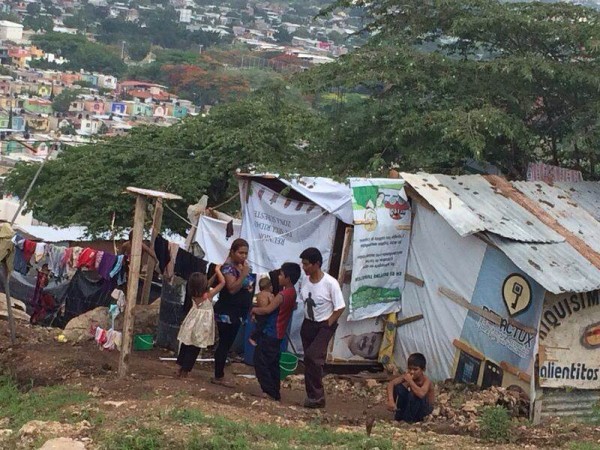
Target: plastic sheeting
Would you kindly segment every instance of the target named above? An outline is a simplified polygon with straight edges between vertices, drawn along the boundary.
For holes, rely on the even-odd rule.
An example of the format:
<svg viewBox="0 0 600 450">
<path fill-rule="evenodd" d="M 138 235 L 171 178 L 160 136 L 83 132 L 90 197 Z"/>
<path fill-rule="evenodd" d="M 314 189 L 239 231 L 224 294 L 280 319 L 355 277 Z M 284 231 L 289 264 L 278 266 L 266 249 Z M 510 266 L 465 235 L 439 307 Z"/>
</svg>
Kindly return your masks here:
<svg viewBox="0 0 600 450">
<path fill-rule="evenodd" d="M 22 301 L 26 306 L 28 315 L 31 315 L 33 311 L 33 306 L 31 302 L 35 288 L 37 279 L 35 276 L 25 276 L 17 272 L 11 272 L 10 283 L 11 298 L 12 298 Z M 44 288 L 43 292 L 51 294 L 55 299 L 58 304 L 68 287 L 70 281 L 66 280 L 58 282 L 54 279 L 50 279 L 48 286 Z M 2 275 L 0 278 L 0 290 L 5 293 L 5 288 L 3 283 L 5 270 L 2 268 Z"/>
<path fill-rule="evenodd" d="M 468 310 L 441 296 L 437 289 L 442 286 L 449 288 L 468 300 L 472 297 L 487 245 L 473 235 L 462 238 L 447 223 L 442 217 L 415 202 L 412 207 L 415 214 L 407 269 L 406 273 L 425 281 L 423 288 L 407 281 L 404 291 L 401 318 L 423 314 L 424 318 L 399 327 L 397 332 L 394 358 L 397 365 L 405 369 L 408 356 L 415 352 L 423 353 L 428 361 L 427 373 L 434 380 L 443 380 L 450 377 L 455 353 L 453 340 L 460 336 Z"/>
<path fill-rule="evenodd" d="M 227 239 L 226 232 L 228 221 L 221 220 L 202 215 L 199 219 L 196 235 L 196 241 L 204 251 L 206 260 L 213 263 L 222 264 L 228 256 L 231 244 L 235 239 L 240 237 L 241 229 L 242 225 L 240 220 L 233 219 L 233 235 Z"/>
<path fill-rule="evenodd" d="M 279 179 L 284 183 L 290 186 L 296 191 L 323 208 L 345 223 L 349 224 L 353 223 L 352 201 L 351 190 L 347 185 L 322 177 L 300 177 L 291 180 Z"/>
<path fill-rule="evenodd" d="M 249 242 L 250 248 L 248 260 L 254 272 L 269 271 L 280 268 L 284 262 L 299 262 L 299 256 L 303 250 L 309 247 L 316 247 L 321 250 L 323 257 L 323 267 L 328 269 L 337 221 L 334 215 L 330 214 L 319 206 L 310 202 L 301 202 L 290 199 L 258 183 L 252 182 L 240 182 L 240 190 L 242 201 L 243 218 L 241 236 Z"/>
<path fill-rule="evenodd" d="M 66 325 L 71 319 L 95 308 L 101 306 L 109 306 L 112 301 L 111 293 L 113 286 L 109 284 L 95 272 L 86 272 L 79 269 L 75 274 L 71 280 L 66 291 L 60 301 L 64 306 L 64 313 L 56 318 L 56 324 L 60 326 Z"/>
</svg>

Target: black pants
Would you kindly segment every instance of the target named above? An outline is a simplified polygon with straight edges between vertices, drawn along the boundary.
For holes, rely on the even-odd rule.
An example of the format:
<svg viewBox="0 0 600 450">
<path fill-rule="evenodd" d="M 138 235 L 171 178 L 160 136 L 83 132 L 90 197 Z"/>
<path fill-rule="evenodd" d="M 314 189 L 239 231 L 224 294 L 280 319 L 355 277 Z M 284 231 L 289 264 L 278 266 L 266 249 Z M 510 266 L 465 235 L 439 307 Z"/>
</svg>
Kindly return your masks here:
<svg viewBox="0 0 600 450">
<path fill-rule="evenodd" d="M 200 352 L 200 348 L 192 345 L 188 345 L 181 343 L 177 359 L 177 363 L 184 371 L 190 372 L 194 366 L 197 358 Z"/>
<path fill-rule="evenodd" d="M 396 404 L 395 420 L 408 422 L 409 423 L 419 422 L 432 412 L 432 407 L 429 403 L 426 397 L 420 398 L 416 396 L 413 392 L 409 391 L 407 387 L 400 383 L 394 386 L 393 396 Z"/>
<path fill-rule="evenodd" d="M 305 380 L 306 393 L 308 398 L 317 401 L 325 398 L 325 393 L 322 382 L 324 366 L 329 342 L 333 336 L 337 327 L 337 323 L 332 326 L 327 325 L 327 321 L 317 322 L 305 319 L 301 328 L 301 336 L 304 352 Z"/>
<path fill-rule="evenodd" d="M 232 324 L 227 323 L 217 322 L 217 327 L 219 336 L 219 340 L 214 355 L 215 362 L 214 371 L 214 375 L 216 379 L 223 378 L 227 356 L 235 340 L 241 324 L 240 320 L 235 320 Z"/>
<path fill-rule="evenodd" d="M 257 343 L 254 354 L 254 360 L 255 374 L 263 392 L 276 400 L 280 400 L 280 368 L 279 364 L 281 344 L 281 340 L 260 333 L 257 337 Z"/>
</svg>

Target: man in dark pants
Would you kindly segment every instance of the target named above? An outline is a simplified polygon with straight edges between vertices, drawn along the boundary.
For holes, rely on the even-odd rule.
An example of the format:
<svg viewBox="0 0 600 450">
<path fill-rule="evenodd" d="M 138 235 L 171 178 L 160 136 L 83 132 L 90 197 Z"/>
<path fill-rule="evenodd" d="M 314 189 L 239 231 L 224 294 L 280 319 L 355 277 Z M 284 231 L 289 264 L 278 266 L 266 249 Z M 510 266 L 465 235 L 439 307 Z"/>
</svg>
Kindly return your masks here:
<svg viewBox="0 0 600 450">
<path fill-rule="evenodd" d="M 323 260 L 321 252 L 315 248 L 308 248 L 299 256 L 302 260 L 302 267 L 308 278 L 304 280 L 300 289 L 300 297 L 305 307 L 305 317 L 301 329 L 301 338 L 304 350 L 305 382 L 307 397 L 303 405 L 308 408 L 323 408 L 325 404 L 325 394 L 322 381 L 328 343 L 333 336 L 337 327 L 337 322 L 345 308 L 345 304 L 341 289 L 336 279 L 321 270 Z"/>
<path fill-rule="evenodd" d="M 280 371 L 279 362 L 282 344 L 292 313 L 296 306 L 296 292 L 293 285 L 299 280 L 301 272 L 300 265 L 293 263 L 283 263 L 278 275 L 278 284 L 282 290 L 278 293 L 273 301 L 267 306 L 253 308 L 252 313 L 258 315 L 267 315 L 262 332 L 258 335 L 254 358 L 255 373 L 263 393 L 275 400 L 280 401 Z"/>
</svg>

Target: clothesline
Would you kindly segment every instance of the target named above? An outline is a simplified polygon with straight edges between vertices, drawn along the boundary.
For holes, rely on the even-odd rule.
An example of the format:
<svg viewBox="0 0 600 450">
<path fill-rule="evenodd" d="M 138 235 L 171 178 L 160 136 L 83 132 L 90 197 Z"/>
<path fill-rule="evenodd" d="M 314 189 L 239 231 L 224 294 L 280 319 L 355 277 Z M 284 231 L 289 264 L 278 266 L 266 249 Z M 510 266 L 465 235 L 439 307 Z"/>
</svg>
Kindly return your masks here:
<svg viewBox="0 0 600 450">
<path fill-rule="evenodd" d="M 49 271 L 57 278 L 71 278 L 78 269 L 96 270 L 104 279 L 109 280 L 119 275 L 123 282 L 125 277 L 122 273 L 124 255 L 117 255 L 88 247 L 67 247 L 45 242 L 39 242 L 27 239 L 18 233 L 11 240 L 15 248 L 14 269 L 20 273 L 26 274 L 30 265 L 39 269 L 46 265 Z"/>
</svg>

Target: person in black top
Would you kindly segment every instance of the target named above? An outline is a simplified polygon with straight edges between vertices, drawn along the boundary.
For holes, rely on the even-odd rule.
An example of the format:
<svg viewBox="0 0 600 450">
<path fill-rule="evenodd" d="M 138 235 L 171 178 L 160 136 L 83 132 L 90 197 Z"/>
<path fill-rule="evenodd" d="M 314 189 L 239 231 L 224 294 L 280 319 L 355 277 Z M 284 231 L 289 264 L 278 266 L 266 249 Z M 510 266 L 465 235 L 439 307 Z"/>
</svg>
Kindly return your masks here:
<svg viewBox="0 0 600 450">
<path fill-rule="evenodd" d="M 218 300 L 214 307 L 215 318 L 217 325 L 219 340 L 214 356 L 215 362 L 213 383 L 222 385 L 231 386 L 229 382 L 225 380 L 224 371 L 227 355 L 236 337 L 242 323 L 246 317 L 251 306 L 254 289 L 254 283 L 250 273 L 250 268 L 247 260 L 249 248 L 248 242 L 241 238 L 233 241 L 228 258 L 220 269 L 226 281 L 225 287 L 221 292 Z"/>
</svg>

